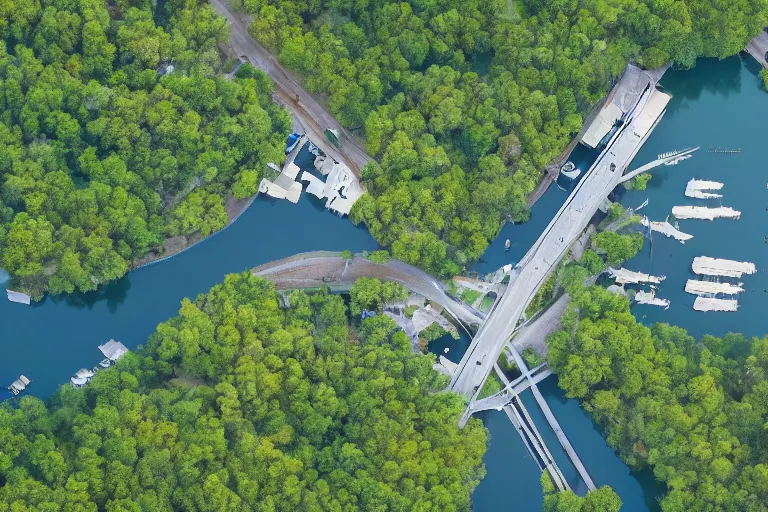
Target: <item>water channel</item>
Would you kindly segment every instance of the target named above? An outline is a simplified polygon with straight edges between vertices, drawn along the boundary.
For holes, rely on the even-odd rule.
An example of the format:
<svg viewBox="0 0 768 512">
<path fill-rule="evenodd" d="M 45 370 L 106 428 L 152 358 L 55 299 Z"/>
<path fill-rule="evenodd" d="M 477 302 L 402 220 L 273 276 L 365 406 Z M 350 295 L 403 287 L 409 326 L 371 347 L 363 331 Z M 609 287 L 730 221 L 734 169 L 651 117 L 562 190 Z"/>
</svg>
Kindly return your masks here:
<svg viewBox="0 0 768 512">
<path fill-rule="evenodd" d="M 662 220 L 675 204 L 688 204 L 682 194 L 685 183 L 692 177 L 725 182 L 723 204 L 743 211 L 741 221 L 681 221 L 681 229 L 697 236 L 685 245 L 655 236 L 652 255 L 648 243 L 643 253 L 627 264 L 629 268 L 668 275 L 658 294 L 673 300 L 669 311 L 641 307 L 634 310 L 644 322 L 667 321 L 686 327 L 696 336 L 708 333 L 720 335 L 729 330 L 762 336 L 768 331 L 758 311 L 768 289 L 764 237 L 767 233 L 758 226 L 768 204 L 764 164 L 768 151 L 761 126 L 768 117 L 768 97 L 758 87 L 757 64 L 734 57 L 723 61 L 702 61 L 693 71 L 667 73 L 661 83 L 673 97 L 666 115 L 635 160 L 637 166 L 656 158 L 656 154 L 693 145 L 703 146 L 693 159 L 655 171 L 647 192 L 628 192 L 621 202 L 634 207 L 648 197 L 651 204 L 644 210 L 653 220 Z M 298 205 L 258 199 L 236 223 L 214 237 L 169 260 L 133 272 L 96 292 L 62 298 L 48 298 L 30 308 L 0 299 L 0 385 L 5 386 L 22 373 L 34 380 L 29 392 L 45 398 L 81 367 L 91 367 L 102 358 L 96 346 L 113 337 L 133 349 L 144 341 L 159 323 L 176 314 L 181 299 L 205 292 L 225 275 L 307 250 L 374 250 L 377 245 L 368 232 L 326 212 L 319 203 L 303 195 Z M 539 387 L 598 486 L 610 485 L 621 495 L 626 511 L 658 510 L 656 497 L 664 491 L 648 472 L 634 473 L 614 455 L 577 401 L 565 399 L 552 376 Z M 475 512 L 503 509 L 541 510 L 540 472 L 504 413 L 493 411 L 482 416 L 492 436 L 485 460 L 487 475 L 474 494 Z M 759 274 L 744 277 L 746 291 L 740 301 L 743 306 L 738 313 L 694 313 L 682 289 L 694 254 L 754 261 Z M 566 197 L 566 193 L 553 186 L 534 206 L 529 223 L 506 226 L 473 269 L 481 275 L 519 260 L 545 227 Z M 571 487 L 582 495 L 585 489 L 527 390 L 522 397 Z M 449 359 L 458 360 L 468 340 L 441 340 L 432 347 L 437 354 L 450 345 Z M 706 153 L 709 146 L 742 147 L 742 153 L 730 156 Z M 512 241 L 510 252 L 503 251 L 506 238 Z"/>
</svg>

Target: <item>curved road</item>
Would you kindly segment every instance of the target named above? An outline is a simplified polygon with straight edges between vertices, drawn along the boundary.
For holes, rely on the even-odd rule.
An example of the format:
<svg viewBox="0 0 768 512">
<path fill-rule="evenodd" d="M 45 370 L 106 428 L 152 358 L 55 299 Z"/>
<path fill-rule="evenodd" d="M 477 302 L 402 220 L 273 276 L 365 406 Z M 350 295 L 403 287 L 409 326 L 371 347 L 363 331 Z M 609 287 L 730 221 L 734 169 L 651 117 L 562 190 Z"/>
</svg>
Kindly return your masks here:
<svg viewBox="0 0 768 512">
<path fill-rule="evenodd" d="M 318 251 L 307 253 L 303 253 L 287 258 L 262 265 L 253 269 L 254 275 L 272 280 L 277 288 L 281 290 L 301 289 L 328 286 L 338 289 L 348 289 L 359 277 L 374 277 L 399 283 L 416 293 L 443 307 L 452 317 L 466 326 L 478 326 L 483 320 L 484 315 L 463 303 L 452 298 L 445 292 L 442 283 L 423 271 L 397 260 L 391 260 L 384 264 L 377 264 L 358 256 L 351 260 L 344 260 L 338 252 Z"/>
<path fill-rule="evenodd" d="M 253 39 L 247 29 L 249 22 L 243 14 L 235 12 L 221 0 L 210 0 L 211 4 L 217 12 L 226 17 L 230 27 L 229 45 L 241 58 L 245 58 L 253 65 L 268 74 L 275 84 L 275 99 L 291 111 L 295 119 L 302 127 L 312 142 L 335 160 L 344 163 L 359 177 L 361 168 L 372 159 L 366 152 L 360 139 L 340 125 L 338 121 L 305 90 L 292 75 L 283 68 L 269 51 Z M 324 133 L 325 128 L 333 128 L 343 135 L 340 149 L 328 143 Z"/>
</svg>

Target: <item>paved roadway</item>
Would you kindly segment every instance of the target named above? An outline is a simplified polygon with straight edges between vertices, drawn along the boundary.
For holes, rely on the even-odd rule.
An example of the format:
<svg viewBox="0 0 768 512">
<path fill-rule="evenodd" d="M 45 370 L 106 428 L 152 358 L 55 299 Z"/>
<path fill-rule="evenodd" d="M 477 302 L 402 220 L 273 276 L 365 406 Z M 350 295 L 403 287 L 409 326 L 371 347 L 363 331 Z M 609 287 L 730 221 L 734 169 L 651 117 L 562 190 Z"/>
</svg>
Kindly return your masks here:
<svg viewBox="0 0 768 512">
<path fill-rule="evenodd" d="M 275 84 L 275 100 L 287 107 L 312 141 L 335 160 L 346 164 L 359 179 L 359 170 L 372 158 L 368 155 L 359 139 L 344 128 L 306 91 L 302 87 L 276 60 L 269 51 L 253 39 L 247 30 L 249 20 L 245 16 L 230 9 L 224 0 L 210 0 L 211 6 L 226 18 L 231 28 L 229 44 L 238 56 L 247 58 L 253 65 L 268 74 Z M 324 132 L 325 128 L 332 128 L 343 134 L 341 150 L 336 148 L 327 142 Z"/>
<path fill-rule="evenodd" d="M 605 150 L 579 183 L 539 238 L 513 271 L 506 291 L 481 327 L 461 361 L 450 383 L 451 389 L 469 398 L 481 387 L 497 360 L 505 344 L 511 336 L 528 303 L 543 283 L 549 273 L 563 257 L 571 243 L 578 238 L 601 203 L 620 181 L 624 170 L 632 160 L 652 128 L 637 120 L 654 90 L 655 80 L 650 78 L 652 86 L 641 95 L 635 106 L 627 115 L 628 122 L 618 131 Z"/>
<path fill-rule="evenodd" d="M 762 66 L 768 68 L 768 60 L 766 60 L 766 53 L 768 53 L 768 33 L 761 31 L 758 35 L 748 43 L 746 49 Z"/>
<path fill-rule="evenodd" d="M 303 289 L 329 285 L 336 290 L 349 289 L 359 277 L 374 277 L 399 283 L 416 293 L 441 306 L 456 320 L 465 326 L 479 325 L 483 321 L 484 315 L 460 301 L 454 299 L 446 293 L 441 282 L 424 272 L 401 261 L 393 259 L 384 264 L 377 264 L 359 256 L 350 261 L 343 259 L 339 253 L 327 251 L 318 251 L 298 254 L 294 256 L 262 265 L 253 269 L 253 274 L 273 280 L 278 290 Z"/>
</svg>

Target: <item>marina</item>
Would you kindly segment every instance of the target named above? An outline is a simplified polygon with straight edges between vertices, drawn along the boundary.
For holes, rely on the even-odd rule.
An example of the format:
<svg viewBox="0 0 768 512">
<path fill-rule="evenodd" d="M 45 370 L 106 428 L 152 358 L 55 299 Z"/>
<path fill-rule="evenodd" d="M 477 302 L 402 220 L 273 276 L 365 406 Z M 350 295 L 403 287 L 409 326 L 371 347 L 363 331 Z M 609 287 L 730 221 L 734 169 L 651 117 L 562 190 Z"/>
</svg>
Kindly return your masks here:
<svg viewBox="0 0 768 512">
<path fill-rule="evenodd" d="M 98 371 L 108 368 L 130 351 L 120 342 L 110 339 L 108 342 L 98 347 L 105 358 L 99 364 L 91 369 L 83 368 L 79 370 L 70 378 L 70 382 L 74 387 L 79 388 L 85 386 Z"/>
<path fill-rule="evenodd" d="M 344 164 L 337 161 L 324 153 L 304 134 L 293 133 L 288 139 L 286 149 L 287 157 L 282 169 L 273 163 L 266 164 L 271 173 L 271 179 L 264 177 L 259 185 L 258 192 L 276 199 L 285 199 L 294 204 L 298 203 L 303 189 L 302 181 L 307 183 L 306 192 L 320 199 L 326 199 L 325 207 L 339 216 L 348 215 L 353 205 L 365 192 L 354 173 Z M 305 158 L 310 161 L 303 172 L 298 162 Z M 325 182 L 312 173 L 316 172 L 325 177 Z M 305 170 L 309 167 L 312 171 Z M 301 177 L 297 180 L 301 171 Z"/>
<path fill-rule="evenodd" d="M 700 206 L 674 206 L 671 213 L 677 218 L 682 220 L 687 219 L 692 219 L 713 220 L 718 218 L 739 219 L 741 215 L 741 212 L 729 207 L 718 207 L 712 208 Z"/>
</svg>

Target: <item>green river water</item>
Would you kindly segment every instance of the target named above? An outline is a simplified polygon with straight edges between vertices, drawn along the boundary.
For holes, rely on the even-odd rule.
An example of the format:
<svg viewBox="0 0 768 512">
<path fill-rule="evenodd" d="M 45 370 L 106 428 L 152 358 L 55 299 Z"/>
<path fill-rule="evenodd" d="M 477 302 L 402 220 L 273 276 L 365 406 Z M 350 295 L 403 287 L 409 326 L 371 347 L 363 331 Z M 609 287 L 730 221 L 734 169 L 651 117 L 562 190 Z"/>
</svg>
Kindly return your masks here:
<svg viewBox="0 0 768 512">
<path fill-rule="evenodd" d="M 692 71 L 667 73 L 661 83 L 673 96 L 668 112 L 635 160 L 637 166 L 654 159 L 656 154 L 688 146 L 703 146 L 692 159 L 656 171 L 647 191 L 626 193 L 622 203 L 634 207 L 647 197 L 651 203 L 643 210 L 654 220 L 662 220 L 675 204 L 692 204 L 683 197 L 684 184 L 692 177 L 725 182 L 722 204 L 743 211 L 741 221 L 681 221 L 680 228 L 696 237 L 685 245 L 655 236 L 652 255 L 648 243 L 644 252 L 626 265 L 631 269 L 668 275 L 658 294 L 673 301 L 668 311 L 639 306 L 635 311 L 644 322 L 665 321 L 686 327 L 695 335 L 741 331 L 751 335 L 764 335 L 768 329 L 759 312 L 768 296 L 766 265 L 763 220 L 767 218 L 768 194 L 765 162 L 768 151 L 763 123 L 768 119 L 768 96 L 758 88 L 757 64 L 734 57 L 723 61 L 703 61 Z M 96 345 L 115 337 L 132 349 L 143 342 L 159 323 L 176 314 L 181 299 L 205 292 L 225 275 L 300 252 L 316 250 L 372 250 L 378 246 L 366 231 L 332 215 L 305 195 L 297 205 L 258 199 L 233 226 L 176 257 L 136 271 L 94 293 L 63 298 L 48 298 L 30 308 L 0 299 L 0 385 L 5 386 L 23 373 L 33 380 L 29 393 L 45 398 L 81 367 L 93 367 L 101 358 Z M 597 485 L 611 485 L 622 497 L 626 511 L 656 510 L 656 497 L 664 491 L 648 472 L 632 473 L 612 452 L 577 401 L 565 399 L 552 377 L 540 385 L 541 390 Z M 492 436 L 485 460 L 487 475 L 473 496 L 476 512 L 504 510 L 541 510 L 540 473 L 505 414 L 492 411 L 482 416 Z M 739 313 L 696 313 L 690 308 L 693 300 L 682 291 L 694 254 L 754 261 L 759 274 L 744 277 L 745 288 Z M 533 243 L 567 195 L 553 186 L 534 207 L 529 223 L 506 226 L 474 269 L 482 274 L 519 259 Z M 522 398 L 572 488 L 583 495 L 585 488 L 534 403 L 529 391 Z M 445 346 L 451 347 L 448 357 L 458 360 L 468 340 L 440 340 L 431 347 L 440 354 Z M 730 156 L 706 153 L 709 146 L 743 148 L 740 154 Z M 511 251 L 505 252 L 502 245 L 508 237 L 512 242 Z"/>
</svg>

